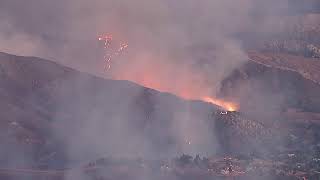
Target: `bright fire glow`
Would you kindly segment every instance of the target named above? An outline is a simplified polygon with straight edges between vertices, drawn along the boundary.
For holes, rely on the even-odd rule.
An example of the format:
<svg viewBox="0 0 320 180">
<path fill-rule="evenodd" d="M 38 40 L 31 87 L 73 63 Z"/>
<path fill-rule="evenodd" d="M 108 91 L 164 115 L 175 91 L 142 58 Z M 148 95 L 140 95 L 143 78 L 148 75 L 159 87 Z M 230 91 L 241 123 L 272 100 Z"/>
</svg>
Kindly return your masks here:
<svg viewBox="0 0 320 180">
<path fill-rule="evenodd" d="M 236 111 L 240 108 L 237 106 L 239 106 L 238 104 L 231 102 L 225 101 L 220 99 L 216 99 L 211 97 L 204 97 L 202 100 L 206 102 L 214 104 L 219 106 L 222 107 L 228 111 Z"/>
<path fill-rule="evenodd" d="M 163 92 L 167 92 L 178 96 L 185 99 L 192 100 L 201 100 L 218 106 L 228 111 L 236 111 L 239 109 L 239 105 L 236 103 L 227 101 L 213 97 L 207 95 L 210 93 L 203 89 L 202 85 L 191 83 L 194 82 L 202 82 L 202 76 L 195 73 L 191 73 L 188 71 L 183 71 L 181 76 L 181 67 L 180 70 L 180 75 L 177 79 L 180 81 L 176 83 L 172 83 L 172 78 L 169 77 L 168 74 L 175 74 L 176 69 L 171 67 L 169 64 L 163 63 L 160 61 L 152 61 L 151 65 L 150 62 L 141 60 L 141 61 L 127 65 L 123 65 L 126 67 L 121 67 L 120 71 L 115 70 L 115 75 L 114 73 L 112 79 L 123 80 L 128 80 L 136 83 L 148 88 L 154 89 Z M 104 58 L 106 62 L 107 70 L 111 70 L 112 59 L 116 57 L 121 55 L 128 47 L 128 43 L 115 43 L 112 35 L 105 35 L 98 37 L 98 40 L 104 42 L 105 54 Z M 112 71 L 109 72 L 113 73 Z"/>
<path fill-rule="evenodd" d="M 237 103 L 223 100 L 221 99 L 216 98 L 207 96 L 196 96 L 196 92 L 191 90 L 189 91 L 186 90 L 182 91 L 178 91 L 173 89 L 171 90 L 168 88 L 164 88 L 164 85 L 160 83 L 159 83 L 155 80 L 152 81 L 149 77 L 148 81 L 139 81 L 139 79 L 123 78 L 121 79 L 126 79 L 137 83 L 145 87 L 157 90 L 163 92 L 167 92 L 175 95 L 185 99 L 192 100 L 201 100 L 205 102 L 210 103 L 212 104 L 220 107 L 227 111 L 235 111 L 239 110 L 239 106 Z"/>
</svg>

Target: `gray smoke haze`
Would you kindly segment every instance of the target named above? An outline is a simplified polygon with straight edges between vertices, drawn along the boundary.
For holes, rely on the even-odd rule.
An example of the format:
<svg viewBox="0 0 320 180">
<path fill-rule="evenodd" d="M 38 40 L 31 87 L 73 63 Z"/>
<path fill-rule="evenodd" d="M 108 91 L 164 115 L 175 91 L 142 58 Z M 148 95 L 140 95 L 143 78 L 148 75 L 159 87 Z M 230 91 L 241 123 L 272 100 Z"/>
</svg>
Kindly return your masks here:
<svg viewBox="0 0 320 180">
<path fill-rule="evenodd" d="M 66 65 L 107 78 L 131 80 L 147 86 L 151 84 L 153 88 L 196 99 L 202 96 L 208 96 L 215 95 L 220 86 L 220 81 L 234 69 L 245 62 L 247 58 L 240 41 L 236 40 L 235 36 L 239 33 L 253 31 L 267 33 L 275 31 L 273 14 L 286 13 L 288 6 L 286 1 L 273 1 L 267 2 L 256 0 L 242 0 L 236 3 L 231 0 L 202 0 L 198 1 L 188 0 L 181 2 L 176 0 L 172 1 L 167 0 L 159 1 L 137 0 L 133 1 L 123 0 L 95 0 L 91 1 L 83 0 L 59 0 L 55 1 L 43 0 L 33 0 L 26 2 L 7 0 L 2 0 L 0 10 L 0 39 L 1 43 L 0 50 L 13 54 L 35 56 L 52 59 Z M 125 55 L 113 59 L 112 70 L 107 72 L 105 68 L 106 64 L 103 58 L 103 49 L 97 41 L 98 36 L 105 33 L 112 34 L 117 41 L 128 42 L 129 47 Z M 184 89 L 189 89 L 187 94 Z"/>
<path fill-rule="evenodd" d="M 32 0 L 25 1 L 10 0 L 0 0 L 0 51 L 21 55 L 36 56 L 52 59 L 62 64 L 103 77 L 118 79 L 127 79 L 165 91 L 189 98 L 195 99 L 205 96 L 215 95 L 219 89 L 221 81 L 235 69 L 247 61 L 247 57 L 241 43 L 236 37 L 237 33 L 254 31 L 264 33 L 273 33 L 273 14 L 282 13 L 287 10 L 287 2 L 250 0 L 235 1 L 231 0 L 131 0 Z M 141 117 L 132 117 L 132 98 L 122 101 L 120 96 L 124 92 L 113 92 L 102 96 L 96 99 L 104 99 L 104 96 L 112 96 L 117 99 L 113 101 L 113 106 L 107 107 L 117 111 L 113 117 L 106 117 L 104 112 L 91 112 L 88 120 L 75 125 L 72 136 L 67 128 L 74 125 L 65 125 L 66 129 L 62 129 L 57 134 L 68 143 L 67 147 L 70 152 L 70 159 L 76 159 L 84 155 L 90 154 L 84 160 L 104 154 L 118 154 L 123 155 L 146 156 L 176 154 L 181 152 L 194 154 L 198 153 L 208 155 L 215 153 L 217 146 L 205 121 L 198 121 L 209 113 L 208 108 L 197 113 L 190 111 L 188 105 L 182 105 L 168 104 L 160 99 L 153 100 L 159 105 L 155 120 L 172 119 L 165 132 L 152 132 L 160 124 L 153 124 L 147 132 L 137 133 L 130 123 L 131 118 L 141 119 Z M 105 33 L 111 33 L 117 40 L 129 42 L 128 52 L 115 60 L 111 71 L 105 72 L 102 46 L 97 41 L 97 37 Z M 159 137 L 161 133 L 166 135 L 173 134 L 176 142 L 179 146 L 169 150 L 161 150 L 161 144 L 154 145 L 152 141 Z M 132 87 L 126 94 L 131 97 L 138 96 L 141 92 Z M 174 112 L 172 117 L 163 117 L 162 112 L 169 110 Z M 75 137 L 84 141 L 74 141 Z M 75 82 L 83 85 L 88 82 Z M 195 145 L 189 147 L 188 141 Z M 79 103 L 86 103 L 85 98 Z M 78 104 L 60 101 L 63 103 Z M 261 13 L 257 18 L 256 13 Z M 106 140 L 106 144 L 100 143 Z M 82 111 L 79 116 L 83 115 Z"/>
<path fill-rule="evenodd" d="M 91 1 L 81 0 L 59 0 L 55 1 L 43 0 L 18 1 L 2 0 L 0 8 L 0 50 L 15 54 L 37 56 L 52 59 L 69 66 L 106 77 L 132 80 L 137 82 L 155 83 L 159 90 L 169 91 L 178 95 L 184 94 L 183 90 L 188 89 L 186 97 L 197 98 L 207 95 L 214 95 L 219 88 L 221 80 L 235 68 L 245 62 L 247 58 L 239 42 L 232 37 L 237 33 L 244 31 L 254 23 L 253 11 L 258 11 L 266 6 L 270 7 L 271 11 L 264 14 L 268 15 L 275 10 L 275 4 L 251 0 L 243 0 L 237 3 L 231 0 L 202 0 L 198 1 L 190 0 L 181 1 L 117 0 L 95 0 Z M 106 32 L 113 34 L 117 39 L 124 40 L 129 43 L 130 48 L 124 57 L 118 59 L 111 72 L 105 72 L 104 66 L 103 53 L 100 46 L 97 42 L 97 36 Z M 208 51 L 198 51 L 199 47 L 209 47 Z"/>
<path fill-rule="evenodd" d="M 239 44 L 230 39 L 232 34 L 245 30 L 254 20 L 252 13 L 256 10 L 266 9 L 265 6 L 269 7 L 270 11 L 275 11 L 273 7 L 278 7 L 280 3 L 275 4 L 249 0 L 243 0 L 237 4 L 230 0 L 226 1 L 217 0 L 213 1 L 205 0 L 197 1 L 191 0 L 181 1 L 153 1 L 139 0 L 135 1 L 121 0 L 116 1 L 112 0 L 103 1 L 99 0 L 90 1 L 82 0 L 59 0 L 55 1 L 43 0 L 20 1 L 2 0 L 0 17 L 1 21 L 1 50 L 16 54 L 37 56 L 54 59 L 64 64 L 94 73 L 101 73 L 101 54 L 97 53 L 98 46 L 97 41 L 97 36 L 103 33 L 111 33 L 118 39 L 126 41 L 130 44 L 130 55 L 127 59 L 130 64 L 145 54 L 149 54 L 153 58 L 157 57 L 155 61 L 176 62 L 178 55 L 188 59 L 189 53 L 185 52 L 188 47 L 206 44 L 212 46 L 225 47 L 229 53 L 230 48 L 237 50 L 241 49 Z M 230 57 L 219 59 L 227 64 L 232 61 Z M 246 58 L 243 56 L 236 59 Z"/>
</svg>

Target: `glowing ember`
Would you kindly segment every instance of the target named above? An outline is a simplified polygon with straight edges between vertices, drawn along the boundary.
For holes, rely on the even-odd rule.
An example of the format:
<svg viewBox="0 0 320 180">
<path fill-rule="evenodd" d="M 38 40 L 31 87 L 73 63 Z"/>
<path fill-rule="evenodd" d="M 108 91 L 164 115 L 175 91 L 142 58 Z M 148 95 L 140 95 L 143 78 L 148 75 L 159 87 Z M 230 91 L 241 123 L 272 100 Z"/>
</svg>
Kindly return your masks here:
<svg viewBox="0 0 320 180">
<path fill-rule="evenodd" d="M 126 43 L 120 43 L 120 47 L 116 47 L 112 46 L 113 44 L 113 39 L 112 35 L 105 35 L 98 37 L 99 42 L 100 41 L 103 41 L 105 50 L 105 53 L 104 58 L 107 63 L 107 69 L 109 69 L 111 68 L 112 60 L 114 56 L 119 56 L 128 46 L 128 44 Z"/>
<path fill-rule="evenodd" d="M 223 101 L 225 100 L 216 99 L 209 97 L 204 97 L 202 100 L 206 102 L 214 104 L 224 108 L 225 109 L 229 111 L 235 111 L 239 109 L 238 104 L 231 102 Z"/>
<path fill-rule="evenodd" d="M 178 84 L 172 85 L 172 81 L 167 81 L 163 78 L 163 74 L 170 74 L 166 70 L 170 69 L 167 64 L 159 63 L 160 62 L 153 64 L 143 64 L 143 66 L 139 66 L 139 71 L 135 71 L 135 74 L 130 74 L 129 71 L 124 70 L 112 77 L 115 79 L 122 80 L 128 80 L 139 84 L 148 88 L 154 89 L 163 92 L 167 92 L 178 96 L 185 99 L 192 100 L 202 100 L 209 103 L 219 106 L 227 111 L 235 111 L 239 109 L 238 104 L 211 97 L 207 95 L 208 93 L 201 88 L 203 86 L 197 86 L 189 82 L 196 81 L 201 81 L 197 76 L 189 78 L 184 78 L 180 79 L 181 84 L 177 85 Z M 104 59 L 105 59 L 108 71 L 111 67 L 113 57 L 121 55 L 128 47 L 128 43 L 115 43 L 112 35 L 104 35 L 97 38 L 104 43 L 105 53 Z M 189 77 L 190 73 L 185 73 L 184 77 Z M 157 67 L 156 69 L 153 67 Z"/>
<path fill-rule="evenodd" d="M 104 46 L 105 48 L 109 48 L 111 44 L 112 40 L 112 36 L 110 35 L 106 35 L 98 37 L 99 42 L 100 41 L 104 41 Z"/>
</svg>

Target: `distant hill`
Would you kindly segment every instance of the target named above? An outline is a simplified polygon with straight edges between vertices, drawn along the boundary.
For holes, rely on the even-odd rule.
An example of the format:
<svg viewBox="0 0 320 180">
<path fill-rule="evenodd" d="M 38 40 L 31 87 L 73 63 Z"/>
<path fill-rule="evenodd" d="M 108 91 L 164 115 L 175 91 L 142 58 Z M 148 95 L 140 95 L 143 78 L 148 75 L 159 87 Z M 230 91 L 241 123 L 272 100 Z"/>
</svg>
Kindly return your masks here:
<svg viewBox="0 0 320 180">
<path fill-rule="evenodd" d="M 140 86 L 131 82 L 103 79 L 62 66 L 53 62 L 33 57 L 23 57 L 0 53 L 0 105 L 1 109 L 0 124 L 0 139 L 2 147 L 0 151 L 0 165 L 17 167 L 24 166 L 30 166 L 30 162 L 34 166 L 48 165 L 56 167 L 60 167 L 68 161 L 72 162 L 76 159 L 80 161 L 98 157 L 102 154 L 116 154 L 140 156 L 145 155 L 165 155 L 185 149 L 187 145 L 187 134 L 205 127 L 204 122 L 209 117 L 209 113 L 218 108 L 203 102 L 188 102 L 170 94 L 160 92 Z M 198 135 L 192 134 L 189 138 L 193 138 Z M 206 133 L 199 131 L 199 136 Z M 196 120 L 187 119 L 193 116 Z M 183 127 L 186 131 L 182 132 Z M 197 141 L 202 138 L 198 137 Z"/>
<path fill-rule="evenodd" d="M 257 154 L 269 152 L 270 149 L 276 150 L 286 145 L 287 137 L 292 136 L 303 139 L 306 131 L 310 137 L 316 137 L 318 131 L 317 126 L 311 126 L 318 123 L 317 105 L 319 96 L 316 92 L 319 86 L 312 77 L 316 77 L 317 72 L 313 73 L 316 67 L 310 65 L 316 62 L 309 60 L 300 60 L 304 65 L 299 67 L 298 56 L 267 54 L 256 52 L 249 52 L 251 61 L 238 69 L 222 82 L 221 96 L 233 96 L 241 102 L 240 113 L 236 112 L 232 113 L 220 112 L 216 106 L 199 101 L 187 101 L 176 96 L 140 86 L 132 82 L 104 79 L 63 66 L 50 61 L 33 57 L 23 57 L 0 53 L 0 107 L 1 112 L 0 121 L 0 168 L 30 168 L 59 169 L 77 166 L 82 163 L 104 156 L 127 157 L 143 157 L 147 159 L 164 159 L 184 153 L 212 155 L 216 153 L 249 154 L 253 152 Z M 281 92 L 285 95 L 285 103 L 279 105 L 265 93 L 270 91 L 274 94 Z M 290 108 L 298 108 L 299 112 L 289 113 Z M 310 138 L 307 143 L 315 144 L 318 140 Z M 307 71 L 312 74 L 306 78 L 302 72 Z M 302 112 L 311 110 L 315 112 L 312 114 Z M 272 111 L 277 108 L 278 115 Z M 295 126 L 295 122 L 303 125 Z M 273 113 L 277 116 L 268 116 Z M 295 132 L 289 129 L 296 128 Z"/>
</svg>

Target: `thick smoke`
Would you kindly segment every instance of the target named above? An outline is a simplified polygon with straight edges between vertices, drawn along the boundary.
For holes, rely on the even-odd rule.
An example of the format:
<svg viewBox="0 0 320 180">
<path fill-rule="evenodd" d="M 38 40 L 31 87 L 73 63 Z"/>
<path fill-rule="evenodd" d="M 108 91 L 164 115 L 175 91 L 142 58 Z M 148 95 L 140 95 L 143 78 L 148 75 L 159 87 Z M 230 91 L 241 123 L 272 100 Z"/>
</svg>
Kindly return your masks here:
<svg viewBox="0 0 320 180">
<path fill-rule="evenodd" d="M 178 95 L 190 99 L 198 99 L 204 96 L 215 96 L 219 90 L 221 81 L 235 69 L 245 63 L 248 59 L 240 41 L 237 37 L 238 33 L 244 32 L 254 28 L 264 33 L 272 30 L 270 21 L 272 14 L 285 11 L 287 4 L 250 0 L 243 0 L 236 2 L 232 0 L 165 0 L 161 1 L 137 0 L 32 0 L 25 1 L 2 0 L 0 4 L 0 50 L 16 54 L 36 56 L 53 59 L 63 64 L 107 78 L 131 80 L 140 84 Z M 122 92 L 114 92 L 110 95 L 107 91 L 100 99 L 104 96 L 119 97 L 111 103 L 117 104 L 106 108 L 120 111 L 111 117 L 105 116 L 105 112 L 94 112 L 88 120 L 75 125 L 73 135 L 68 134 L 68 129 L 61 129 L 57 134 L 69 142 L 68 150 L 76 158 L 85 154 L 93 154 L 97 156 L 106 153 L 114 154 L 153 155 L 159 153 L 159 145 L 155 145 L 145 136 L 155 132 L 150 131 L 145 134 L 136 133 L 130 122 L 131 118 L 142 119 L 138 117 L 132 117 L 132 106 L 129 106 L 133 99 L 121 101 L 119 99 Z M 154 97 L 155 102 L 164 113 L 170 107 L 174 117 L 163 117 L 160 111 L 155 113 L 157 121 L 162 118 L 173 120 L 163 134 L 174 134 L 174 141 L 181 145 L 172 151 L 166 150 L 161 151 L 174 154 L 179 152 L 192 153 L 202 153 L 208 155 L 216 151 L 215 143 L 205 122 L 198 122 L 198 113 L 192 113 L 187 105 L 169 105 Z M 128 42 L 129 46 L 128 51 L 122 56 L 113 60 L 112 70 L 106 72 L 104 67 L 103 52 L 97 40 L 98 35 L 109 33 L 113 35 L 116 40 Z M 141 92 L 133 88 L 126 93 L 130 97 L 137 97 Z M 70 108 L 77 103 L 60 101 L 63 103 L 71 103 Z M 188 146 L 189 141 L 196 146 Z M 82 139 L 81 143 L 73 139 Z M 158 124 L 154 124 L 152 128 L 156 128 Z M 103 144 L 103 140 L 107 141 L 107 145 Z M 88 82 L 78 82 L 83 85 Z M 86 103 L 85 99 L 79 103 Z"/>
<path fill-rule="evenodd" d="M 233 33 L 238 32 L 241 28 L 245 28 L 250 19 L 250 14 L 253 3 L 249 0 L 245 0 L 236 4 L 231 1 L 212 1 L 204 0 L 195 2 L 190 0 L 182 2 L 176 1 L 147 1 L 143 0 L 133 1 L 122 0 L 118 1 L 109 0 L 105 1 L 96 0 L 92 1 L 77 0 L 57 1 L 43 1 L 35 0 L 23 2 L 4 0 L 1 4 L 1 42 L 1 50 L 23 55 L 39 56 L 59 60 L 61 63 L 95 73 L 103 71 L 100 67 L 102 61 L 98 58 L 96 37 L 105 32 L 110 33 L 119 39 L 126 41 L 130 44 L 131 53 L 126 63 L 134 64 L 135 59 L 148 58 L 155 58 L 148 61 L 162 61 L 181 65 L 181 62 L 177 62 L 177 56 L 184 61 L 190 58 L 190 51 L 194 50 L 185 48 L 207 44 L 211 46 L 215 45 L 219 47 L 232 48 L 240 49 L 239 44 L 232 42 L 231 46 L 227 41 Z M 228 58 L 219 58 L 226 63 L 232 60 Z M 184 62 L 182 64 L 189 64 Z"/>
</svg>

